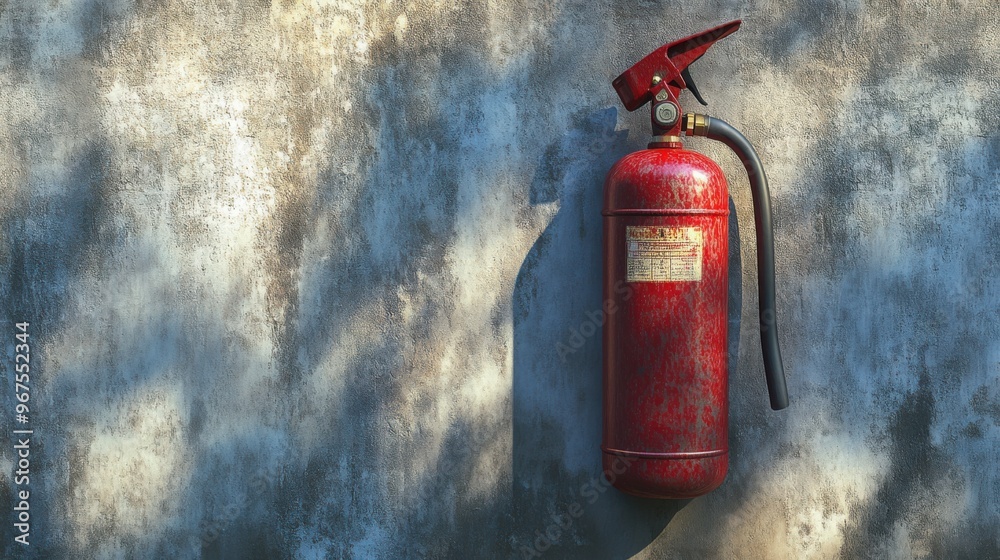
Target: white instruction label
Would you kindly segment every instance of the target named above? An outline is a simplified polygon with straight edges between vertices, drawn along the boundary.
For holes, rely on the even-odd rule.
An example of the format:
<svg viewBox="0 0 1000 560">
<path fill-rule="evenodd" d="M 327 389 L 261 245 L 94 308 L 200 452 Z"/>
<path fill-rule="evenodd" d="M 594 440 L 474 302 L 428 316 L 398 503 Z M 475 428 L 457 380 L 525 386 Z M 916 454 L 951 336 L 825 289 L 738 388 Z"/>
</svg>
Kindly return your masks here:
<svg viewBox="0 0 1000 560">
<path fill-rule="evenodd" d="M 677 227 L 627 226 L 627 282 L 668 282 L 701 281 L 703 250 L 703 233 L 700 227 Z"/>
</svg>

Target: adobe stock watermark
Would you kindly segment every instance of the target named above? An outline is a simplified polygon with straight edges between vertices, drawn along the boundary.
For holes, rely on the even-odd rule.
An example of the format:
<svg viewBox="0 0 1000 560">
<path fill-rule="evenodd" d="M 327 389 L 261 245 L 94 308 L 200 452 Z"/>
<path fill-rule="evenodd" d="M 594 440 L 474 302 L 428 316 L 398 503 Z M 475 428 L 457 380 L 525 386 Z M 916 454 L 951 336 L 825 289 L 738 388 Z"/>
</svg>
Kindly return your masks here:
<svg viewBox="0 0 1000 560">
<path fill-rule="evenodd" d="M 635 460 L 616 454 L 610 468 L 604 470 L 601 476 L 593 478 L 582 485 L 579 490 L 580 500 L 573 501 L 560 512 L 554 513 L 551 517 L 551 522 L 543 529 L 539 529 L 534 532 L 530 545 L 522 545 L 519 550 L 523 559 L 541 558 L 544 554 L 554 546 L 558 544 L 563 535 L 568 533 L 576 521 L 584 515 L 587 506 L 595 504 L 607 490 L 613 486 L 618 477 L 626 472 Z M 586 505 L 580 501 L 585 501 Z"/>
<path fill-rule="evenodd" d="M 611 152 L 614 147 L 623 142 L 627 135 L 627 131 L 617 131 L 613 128 L 602 128 L 599 133 L 593 134 L 587 134 L 584 139 L 574 144 L 574 150 L 577 153 L 585 152 L 589 155 L 600 155 Z"/>
<path fill-rule="evenodd" d="M 760 329 L 761 333 L 765 333 L 775 326 L 776 322 L 776 315 L 773 309 L 769 308 L 760 312 L 759 319 Z"/>
<path fill-rule="evenodd" d="M 583 347 L 588 339 L 594 336 L 604 324 L 608 317 L 618 312 L 620 308 L 615 298 L 606 299 L 601 308 L 586 313 L 586 319 L 576 327 L 569 329 L 570 334 L 568 341 L 556 343 L 556 351 L 561 361 L 565 364 L 568 356 L 573 354 Z M 634 290 L 623 280 L 619 280 L 614 287 L 614 293 L 620 296 L 620 301 L 624 302 L 630 300 Z"/>
</svg>

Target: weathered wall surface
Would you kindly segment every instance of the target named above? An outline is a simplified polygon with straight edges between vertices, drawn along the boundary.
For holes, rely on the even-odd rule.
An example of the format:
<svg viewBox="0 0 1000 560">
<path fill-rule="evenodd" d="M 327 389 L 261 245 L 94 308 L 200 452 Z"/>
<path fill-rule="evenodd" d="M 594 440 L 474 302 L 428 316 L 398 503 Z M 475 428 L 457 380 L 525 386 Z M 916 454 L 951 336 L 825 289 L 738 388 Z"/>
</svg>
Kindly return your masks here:
<svg viewBox="0 0 1000 560">
<path fill-rule="evenodd" d="M 990 2 L 792 1 L 610 4 L 184 0 L 11 0 L 0 14 L 0 331 L 4 348 L 3 557 L 144 558 L 975 558 L 1000 558 L 1000 384 L 999 281 L 1000 85 L 998 15 Z M 723 146 L 690 142 L 722 163 L 731 179 L 739 229 L 733 328 L 731 474 L 719 491 L 689 502 L 657 502 L 624 497 L 600 484 L 600 336 L 594 333 L 573 353 L 556 352 L 600 305 L 600 194 L 603 175 L 614 160 L 647 142 L 647 113 L 625 114 L 608 83 L 621 70 L 662 43 L 738 16 L 746 23 L 692 68 L 713 114 L 746 131 L 768 167 L 775 211 L 782 341 L 793 405 L 779 414 L 767 409 L 757 335 L 751 204 L 740 164 Z M 13 542 L 14 320 L 31 322 L 31 546 Z"/>
</svg>

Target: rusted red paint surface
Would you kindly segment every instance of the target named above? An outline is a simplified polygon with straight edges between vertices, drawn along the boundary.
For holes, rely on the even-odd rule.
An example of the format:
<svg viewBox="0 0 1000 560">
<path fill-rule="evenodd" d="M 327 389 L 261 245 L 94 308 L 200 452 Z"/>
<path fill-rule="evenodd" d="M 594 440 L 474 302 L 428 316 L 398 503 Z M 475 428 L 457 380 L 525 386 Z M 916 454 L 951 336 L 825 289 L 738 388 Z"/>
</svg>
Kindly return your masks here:
<svg viewBox="0 0 1000 560">
<path fill-rule="evenodd" d="M 728 410 L 727 336 L 728 258 L 728 191 L 723 173 L 716 163 L 702 154 L 680 148 L 658 148 L 634 152 L 616 163 L 606 179 L 604 205 L 604 301 L 615 310 L 608 315 L 603 334 L 604 406 L 603 444 L 605 469 L 615 473 L 614 485 L 622 491 L 647 497 L 686 498 L 704 494 L 721 484 L 727 472 Z M 627 230 L 628 226 L 700 227 L 703 237 L 701 279 L 696 281 L 627 281 Z"/>
</svg>

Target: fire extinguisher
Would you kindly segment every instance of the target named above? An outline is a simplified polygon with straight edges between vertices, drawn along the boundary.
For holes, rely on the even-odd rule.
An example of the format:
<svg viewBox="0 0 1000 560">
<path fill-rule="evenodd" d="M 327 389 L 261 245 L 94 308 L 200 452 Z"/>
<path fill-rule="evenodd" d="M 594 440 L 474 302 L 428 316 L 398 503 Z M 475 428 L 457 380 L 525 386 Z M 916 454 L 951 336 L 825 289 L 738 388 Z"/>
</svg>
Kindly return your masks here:
<svg viewBox="0 0 1000 560">
<path fill-rule="evenodd" d="M 653 137 L 646 149 L 626 155 L 610 169 L 604 186 L 603 219 L 603 295 L 610 312 L 603 330 L 603 467 L 617 489 L 633 495 L 660 498 L 692 498 L 707 493 L 722 484 L 728 469 L 728 188 L 720 167 L 705 155 L 682 148 L 681 135 L 702 136 L 725 143 L 738 155 L 748 172 L 754 207 L 759 283 L 759 317 L 764 366 L 771 407 L 776 411 L 787 407 L 788 401 L 774 313 L 775 288 L 774 247 L 767 179 L 756 152 L 744 136 L 722 120 L 698 114 L 682 114 L 678 96 L 686 88 L 705 106 L 688 69 L 712 44 L 739 29 L 740 19 L 661 46 L 612 81 L 624 106 L 631 112 L 650 102 Z"/>
</svg>

